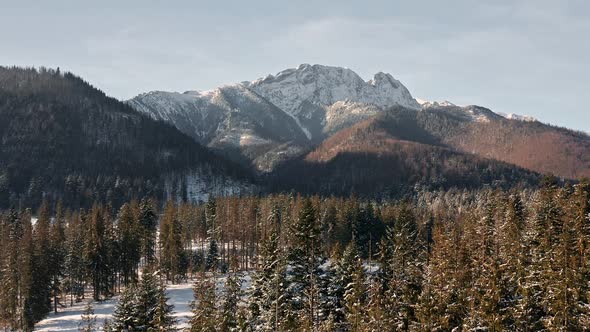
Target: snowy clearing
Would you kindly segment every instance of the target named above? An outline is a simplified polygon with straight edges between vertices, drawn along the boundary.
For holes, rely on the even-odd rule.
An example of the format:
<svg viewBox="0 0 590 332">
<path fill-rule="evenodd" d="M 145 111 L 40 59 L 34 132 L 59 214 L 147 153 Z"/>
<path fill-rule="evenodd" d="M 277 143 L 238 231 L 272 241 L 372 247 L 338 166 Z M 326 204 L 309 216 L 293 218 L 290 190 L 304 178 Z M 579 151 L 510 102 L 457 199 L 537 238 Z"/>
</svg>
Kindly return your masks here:
<svg viewBox="0 0 590 332">
<path fill-rule="evenodd" d="M 47 318 L 36 324 L 34 331 L 43 332 L 77 332 L 80 324 L 82 320 L 81 316 L 85 308 L 86 301 L 73 304 L 75 306 L 60 309 L 59 314 L 50 313 Z M 188 323 L 191 313 L 190 304 L 193 299 L 193 292 L 192 288 L 195 280 L 189 280 L 188 282 L 174 285 L 167 285 L 167 293 L 170 300 L 167 302 L 174 305 L 174 316 L 177 320 L 177 328 L 182 329 L 189 328 Z M 96 323 L 98 331 L 102 331 L 102 326 L 105 319 L 111 320 L 114 310 L 120 296 L 116 296 L 111 299 L 101 302 L 92 302 L 96 319 Z M 227 276 L 219 276 L 216 280 L 217 288 L 218 292 L 221 292 Z M 246 274 L 242 278 L 242 290 L 246 290 L 250 285 L 250 275 Z"/>
</svg>

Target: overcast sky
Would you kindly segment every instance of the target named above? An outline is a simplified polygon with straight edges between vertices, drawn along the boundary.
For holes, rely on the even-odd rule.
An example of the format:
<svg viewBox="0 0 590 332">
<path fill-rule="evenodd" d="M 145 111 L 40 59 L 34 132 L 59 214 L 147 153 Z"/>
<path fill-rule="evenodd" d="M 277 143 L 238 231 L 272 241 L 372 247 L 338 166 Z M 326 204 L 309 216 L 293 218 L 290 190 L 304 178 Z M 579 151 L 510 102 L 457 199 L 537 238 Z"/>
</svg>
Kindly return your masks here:
<svg viewBox="0 0 590 332">
<path fill-rule="evenodd" d="M 415 97 L 430 100 L 448 100 L 457 104 L 478 104 L 499 112 L 533 115 L 542 121 L 590 132 L 589 86 L 590 68 L 590 0 L 477 1 L 468 0 L 396 1 L 228 1 L 82 1 L 46 1 L 0 0 L 0 65 L 10 65 L 59 67 L 79 75 L 111 96 L 123 99 L 151 90 L 185 91 L 210 89 L 223 84 L 253 79 L 304 63 L 316 63 L 350 68 L 367 80 L 379 71 L 388 72 L 404 83 Z"/>
</svg>

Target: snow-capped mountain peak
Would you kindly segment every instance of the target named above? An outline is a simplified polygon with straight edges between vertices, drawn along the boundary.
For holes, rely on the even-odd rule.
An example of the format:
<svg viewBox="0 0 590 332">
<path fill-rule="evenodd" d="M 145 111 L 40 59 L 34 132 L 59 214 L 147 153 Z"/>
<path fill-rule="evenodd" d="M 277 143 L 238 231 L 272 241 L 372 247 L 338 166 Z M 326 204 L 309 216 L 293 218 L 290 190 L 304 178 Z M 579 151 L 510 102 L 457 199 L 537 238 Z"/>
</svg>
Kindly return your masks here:
<svg viewBox="0 0 590 332">
<path fill-rule="evenodd" d="M 310 104 L 322 107 L 332 106 L 335 102 L 348 100 L 354 102 L 372 104 L 382 108 L 387 108 L 397 105 L 415 109 L 420 107 L 403 84 L 388 74 L 381 72 L 375 74 L 373 80 L 365 81 L 353 71 L 347 68 L 318 65 L 303 64 L 295 68 L 286 69 L 274 75 L 269 75 L 250 83 L 249 87 L 285 111 L 293 115 L 299 114 Z"/>
<path fill-rule="evenodd" d="M 316 144 L 338 130 L 369 118 L 396 105 L 417 110 L 421 107 L 402 83 L 389 74 L 381 72 L 376 73 L 371 80 L 366 81 L 349 68 L 304 64 L 284 70 L 258 79 L 225 86 L 206 91 L 189 91 L 182 93 L 158 91 L 140 95 L 128 102 L 131 106 L 157 119 L 168 121 L 185 133 L 193 137 L 201 143 L 214 148 L 225 149 L 228 145 L 238 149 L 240 156 L 256 163 L 260 169 L 272 168 L 273 163 L 268 162 L 297 154 L 306 146 Z"/>
</svg>

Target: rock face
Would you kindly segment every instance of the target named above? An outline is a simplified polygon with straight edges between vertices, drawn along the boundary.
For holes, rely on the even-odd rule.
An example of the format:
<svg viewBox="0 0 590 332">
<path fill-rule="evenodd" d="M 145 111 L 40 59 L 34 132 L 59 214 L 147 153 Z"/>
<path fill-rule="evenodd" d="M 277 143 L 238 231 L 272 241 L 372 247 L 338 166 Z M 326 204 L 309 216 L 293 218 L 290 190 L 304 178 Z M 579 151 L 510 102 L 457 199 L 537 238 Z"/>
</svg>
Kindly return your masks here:
<svg viewBox="0 0 590 332">
<path fill-rule="evenodd" d="M 397 105 L 419 110 L 420 106 L 413 98 L 407 88 L 389 74 L 377 73 L 372 80 L 366 82 L 352 70 L 345 68 L 304 64 L 295 69 L 288 69 L 280 72 L 274 76 L 271 75 L 248 84 L 249 88 L 261 95 L 296 119 L 310 140 L 317 141 L 325 137 L 325 127 L 328 122 L 327 110 L 338 102 L 346 102 L 349 110 L 358 108 L 357 112 L 352 112 L 351 117 L 358 119 L 364 109 L 371 109 L 366 104 L 383 110 Z M 371 110 L 367 117 L 375 114 Z"/>
<path fill-rule="evenodd" d="M 337 131 L 369 118 L 390 107 L 401 106 L 412 109 L 420 109 L 419 105 L 406 88 L 389 74 L 377 73 L 372 80 L 365 81 L 350 69 L 317 65 L 304 64 L 254 81 L 230 85 L 203 92 L 190 91 L 182 93 L 156 91 L 140 95 L 127 102 L 131 106 L 155 119 L 169 122 L 198 141 L 242 163 L 251 164 L 260 171 L 266 172 L 272 170 L 278 163 L 303 153 Z"/>
</svg>

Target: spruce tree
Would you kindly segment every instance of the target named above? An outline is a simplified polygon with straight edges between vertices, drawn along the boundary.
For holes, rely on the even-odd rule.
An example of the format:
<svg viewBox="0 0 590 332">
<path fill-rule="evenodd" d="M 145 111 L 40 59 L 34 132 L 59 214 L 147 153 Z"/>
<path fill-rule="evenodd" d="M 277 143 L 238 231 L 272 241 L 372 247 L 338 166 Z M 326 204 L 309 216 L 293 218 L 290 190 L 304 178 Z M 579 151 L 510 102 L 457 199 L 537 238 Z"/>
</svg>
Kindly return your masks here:
<svg viewBox="0 0 590 332">
<path fill-rule="evenodd" d="M 123 281 L 125 285 L 135 281 L 137 277 L 136 270 L 139 264 L 141 253 L 141 246 L 140 229 L 132 210 L 129 204 L 125 204 L 119 209 L 117 230 L 118 232 L 118 242 L 120 250 L 119 260 L 121 269 L 122 269 Z"/>
<path fill-rule="evenodd" d="M 135 325 L 138 330 L 146 331 L 149 329 L 154 318 L 155 310 L 159 304 L 161 292 L 157 278 L 157 274 L 148 268 L 143 271 L 141 279 L 136 288 L 135 305 Z"/>
<path fill-rule="evenodd" d="M 64 269 L 66 253 L 66 242 L 64 217 L 61 203 L 58 203 L 56 209 L 56 214 L 55 219 L 51 226 L 50 235 L 50 264 L 51 294 L 53 298 L 53 307 L 54 313 L 57 313 L 58 307 L 58 299 L 63 295 L 62 282 L 64 275 Z"/>
<path fill-rule="evenodd" d="M 386 234 L 394 238 L 387 241 L 393 243 L 391 258 L 386 264 L 385 272 L 391 274 L 389 282 L 385 291 L 385 295 L 388 299 L 391 306 L 389 310 L 393 310 L 396 314 L 392 317 L 395 328 L 401 331 L 407 331 L 415 318 L 414 308 L 418 300 L 419 295 L 421 291 L 421 245 L 418 239 L 418 229 L 416 219 L 410 207 L 406 204 L 402 204 L 399 209 L 395 223 L 393 233 Z"/>
<path fill-rule="evenodd" d="M 51 309 L 51 264 L 50 231 L 50 212 L 48 203 L 45 199 L 40 208 L 38 218 L 33 231 L 34 251 L 32 259 L 32 279 L 31 298 L 30 300 L 33 320 L 38 321 L 45 317 Z"/>
<path fill-rule="evenodd" d="M 81 316 L 81 322 L 78 330 L 81 332 L 92 332 L 96 331 L 96 317 L 94 313 L 94 309 L 91 302 L 89 301 L 88 301 L 83 312 Z"/>
<path fill-rule="evenodd" d="M 345 313 L 347 325 L 349 331 L 364 331 L 366 322 L 366 306 L 367 298 L 366 300 L 367 291 L 365 283 L 365 274 L 361 259 L 357 256 L 353 266 L 354 270 L 351 282 L 346 286 L 344 294 L 345 309 Z"/>
<path fill-rule="evenodd" d="M 214 282 L 209 278 L 202 274 L 193 287 L 194 297 L 194 301 L 191 302 L 191 308 L 192 316 L 189 321 L 191 332 L 215 332 L 217 324 L 217 309 L 216 305 L 217 301 L 215 286 Z"/>
<path fill-rule="evenodd" d="M 303 198 L 297 219 L 291 228 L 292 242 L 289 254 L 290 257 L 289 262 L 292 267 L 291 278 L 291 285 L 293 293 L 301 294 L 293 299 L 293 307 L 301 311 L 302 318 L 313 328 L 318 321 L 318 309 L 320 289 L 319 288 L 320 265 L 323 260 L 321 256 L 321 249 L 319 229 L 317 223 L 316 211 L 309 198 Z"/>
<path fill-rule="evenodd" d="M 345 321 L 346 316 L 345 297 L 346 288 L 352 284 L 355 270 L 356 264 L 360 256 L 355 242 L 350 242 L 347 246 L 339 261 L 335 262 L 333 271 L 332 280 L 329 291 L 331 302 L 330 315 L 336 326 L 342 325 Z"/>
<path fill-rule="evenodd" d="M 112 326 L 115 331 L 127 331 L 136 330 L 138 326 L 136 324 L 137 311 L 136 306 L 137 303 L 136 298 L 136 289 L 134 285 L 130 285 L 123 291 L 113 313 L 113 321 Z"/>
<path fill-rule="evenodd" d="M 175 331 L 174 326 L 176 323 L 176 319 L 172 316 L 173 312 L 174 306 L 167 303 L 169 299 L 166 295 L 166 289 L 164 284 L 161 281 L 158 288 L 157 300 L 157 304 L 153 309 L 153 314 L 151 320 L 149 324 L 148 332 L 160 332 Z"/>
<path fill-rule="evenodd" d="M 239 303 L 241 296 L 241 277 L 238 271 L 238 264 L 237 259 L 234 255 L 231 260 L 231 270 L 227 277 L 224 287 L 222 299 L 222 303 L 220 317 L 221 324 L 220 329 L 222 331 L 235 331 L 238 326 Z"/>
<path fill-rule="evenodd" d="M 160 263 L 164 271 L 166 272 L 167 280 L 177 281 L 183 276 L 186 271 L 183 270 L 184 252 L 181 239 L 181 227 L 177 215 L 176 206 L 172 201 L 168 201 L 165 206 L 164 213 L 160 226 L 160 246 L 161 250 L 160 255 Z"/>
<path fill-rule="evenodd" d="M 151 201 L 147 199 L 143 199 L 140 203 L 139 210 L 139 224 L 141 227 L 141 231 L 139 235 L 141 236 L 141 249 L 142 255 L 148 264 L 154 263 L 155 257 L 156 235 L 157 229 L 157 218 L 155 210 Z"/>
<path fill-rule="evenodd" d="M 94 204 L 90 212 L 85 236 L 84 251 L 84 259 L 86 263 L 87 272 L 92 282 L 93 290 L 93 300 L 98 301 L 111 295 L 110 275 L 110 269 L 109 260 L 110 262 L 107 232 L 107 227 L 105 218 L 107 217 L 101 207 L 96 204 Z"/>
</svg>

